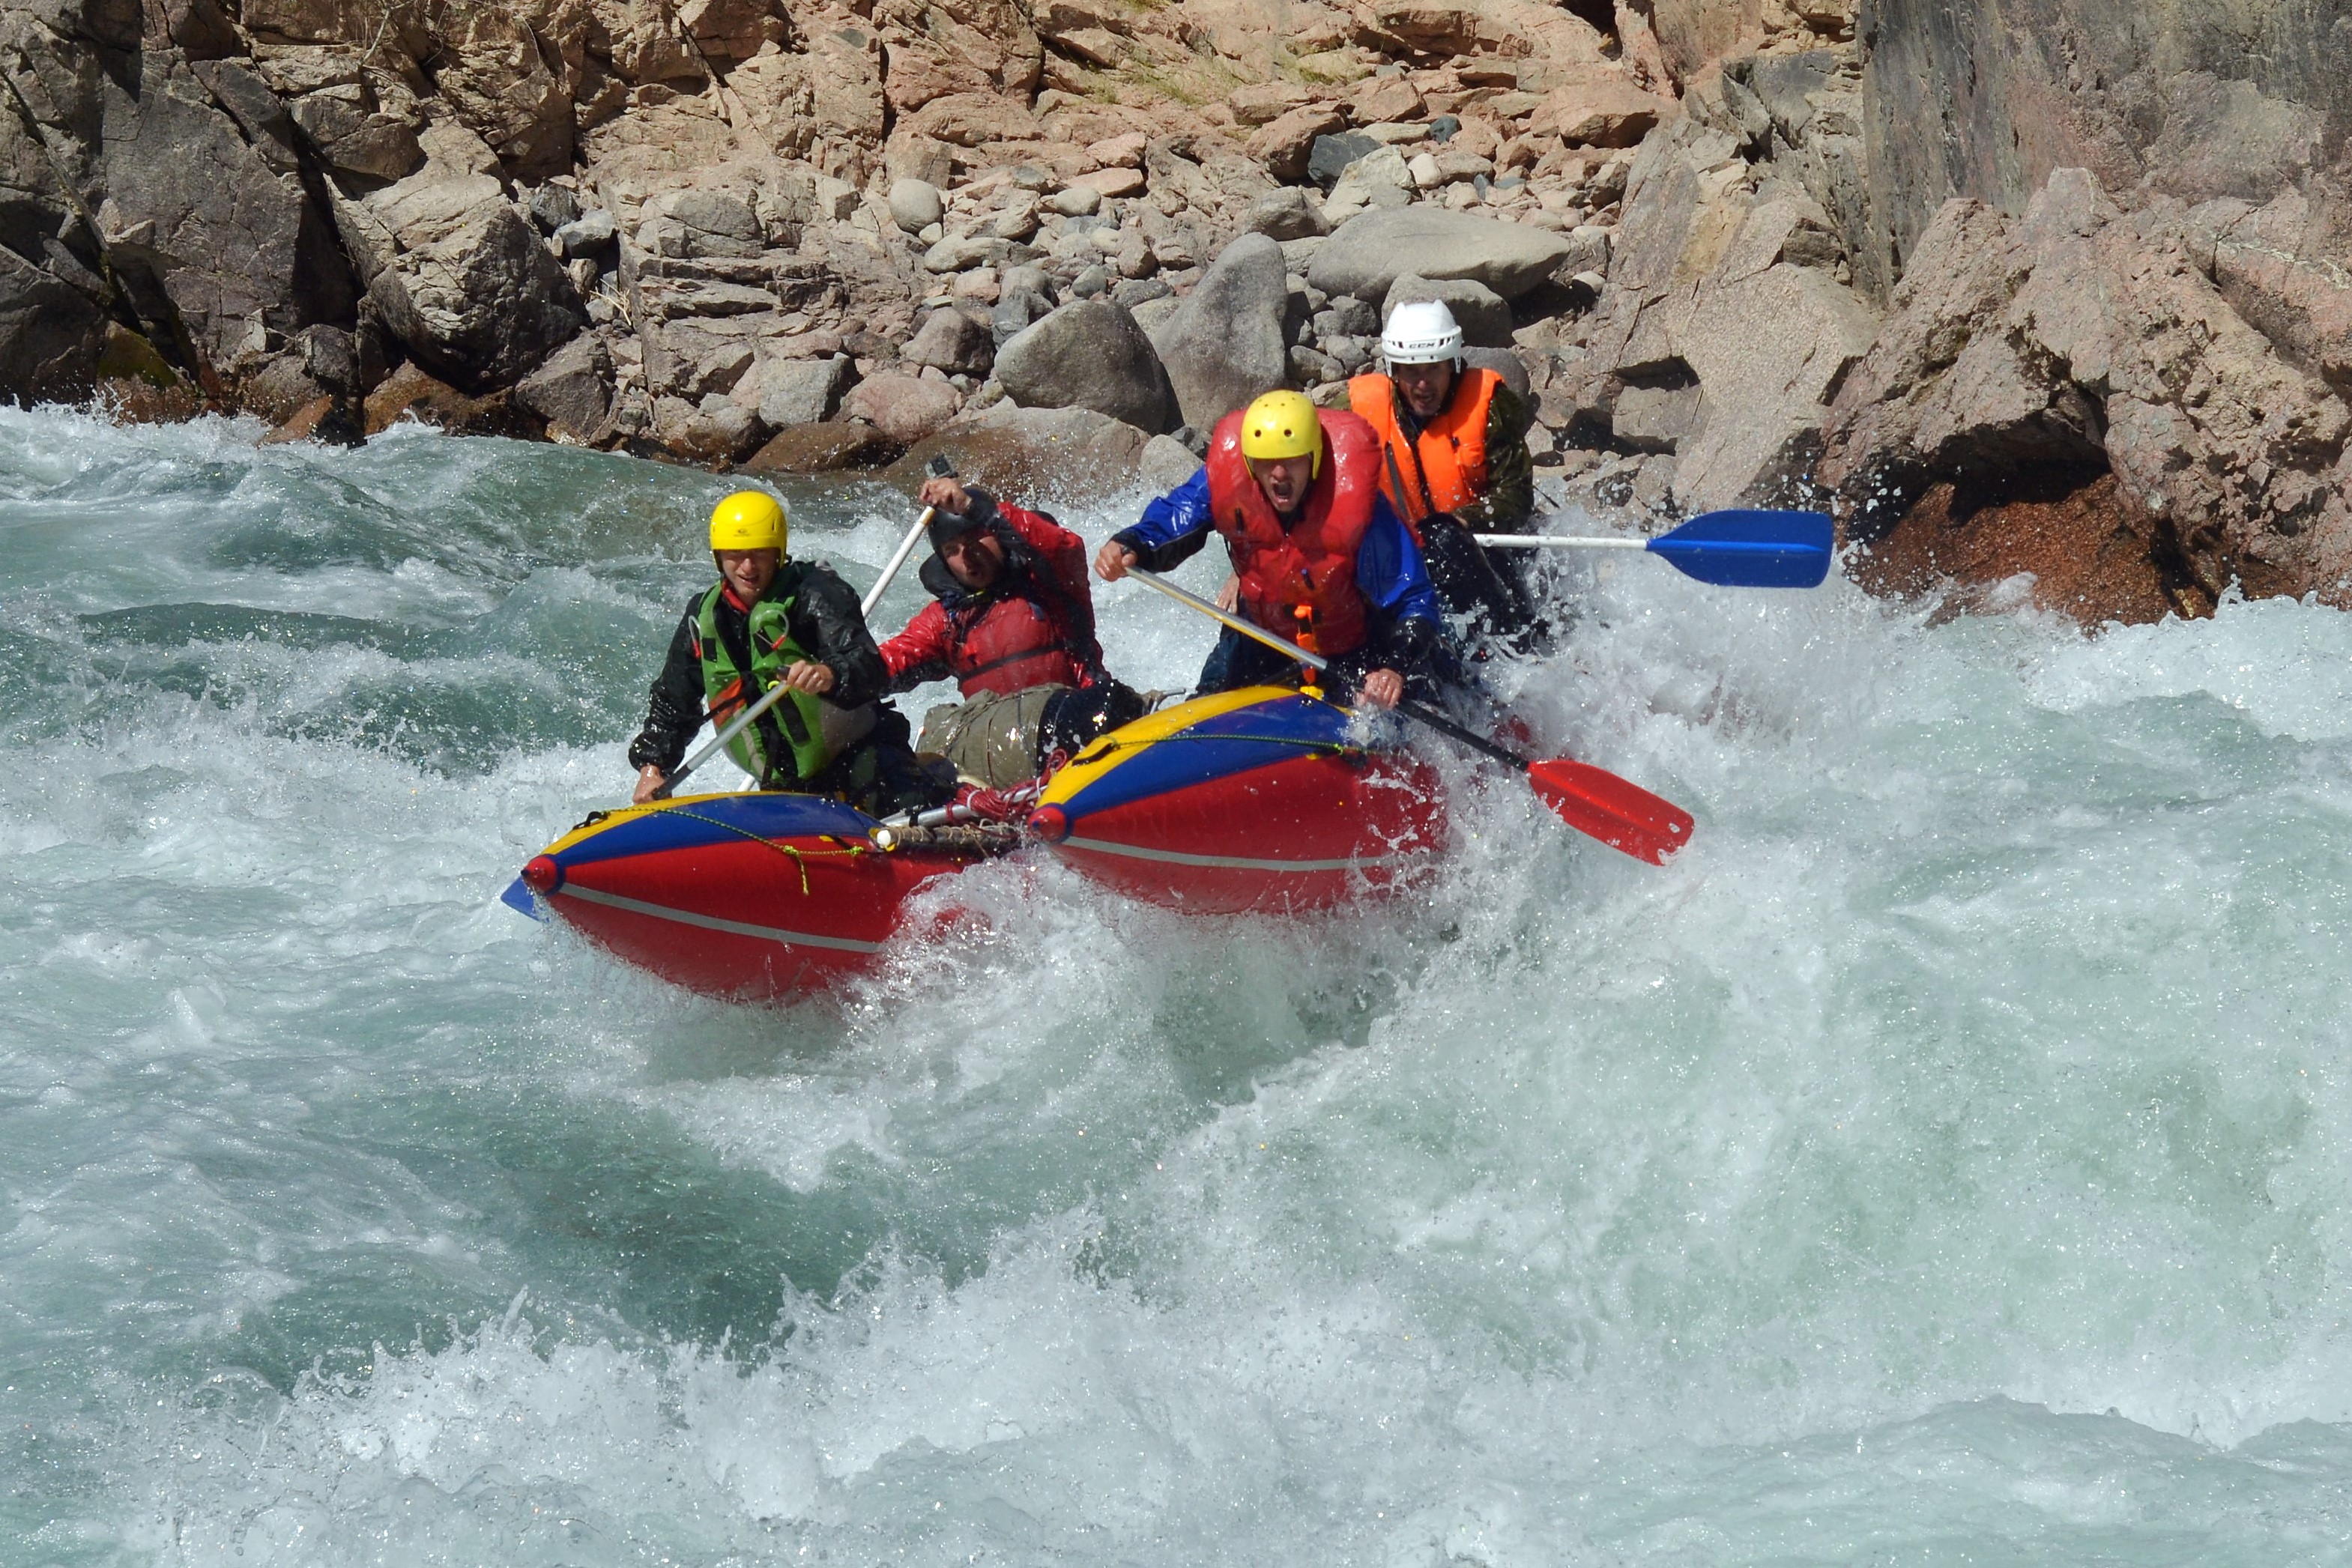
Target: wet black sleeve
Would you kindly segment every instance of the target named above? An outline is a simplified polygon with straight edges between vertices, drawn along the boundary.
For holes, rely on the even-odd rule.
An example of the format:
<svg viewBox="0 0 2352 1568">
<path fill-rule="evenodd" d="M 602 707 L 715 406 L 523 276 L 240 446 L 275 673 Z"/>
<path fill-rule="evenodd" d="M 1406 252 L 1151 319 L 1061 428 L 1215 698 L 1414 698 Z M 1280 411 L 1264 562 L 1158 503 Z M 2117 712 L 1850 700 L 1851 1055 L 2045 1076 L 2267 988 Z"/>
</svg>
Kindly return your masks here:
<svg viewBox="0 0 2352 1568">
<path fill-rule="evenodd" d="M 1115 541 L 1135 553 L 1139 565 L 1155 572 L 1168 572 L 1197 554 L 1214 534 L 1213 529 L 1202 529 L 1177 537 L 1164 545 L 1155 546 L 1144 539 L 1136 529 L 1124 530 L 1113 537 Z"/>
<path fill-rule="evenodd" d="M 1455 515 L 1468 532 L 1526 533 L 1534 504 L 1533 463 L 1526 443 L 1531 417 L 1526 404 L 1507 383 L 1496 387 L 1490 402 L 1486 440 L 1487 483 L 1486 493 L 1455 509 Z"/>
<path fill-rule="evenodd" d="M 648 712 L 645 725 L 626 754 L 631 767 L 640 768 L 653 763 L 666 773 L 674 772 L 703 721 L 702 676 L 695 648 L 695 616 L 691 611 L 678 624 L 661 671 L 650 688 Z"/>
<path fill-rule="evenodd" d="M 826 697 L 838 707 L 856 707 L 884 695 L 889 686 L 888 671 L 866 622 L 856 592 L 826 565 L 806 562 L 789 623 L 794 642 L 833 670 L 836 686 Z"/>
</svg>

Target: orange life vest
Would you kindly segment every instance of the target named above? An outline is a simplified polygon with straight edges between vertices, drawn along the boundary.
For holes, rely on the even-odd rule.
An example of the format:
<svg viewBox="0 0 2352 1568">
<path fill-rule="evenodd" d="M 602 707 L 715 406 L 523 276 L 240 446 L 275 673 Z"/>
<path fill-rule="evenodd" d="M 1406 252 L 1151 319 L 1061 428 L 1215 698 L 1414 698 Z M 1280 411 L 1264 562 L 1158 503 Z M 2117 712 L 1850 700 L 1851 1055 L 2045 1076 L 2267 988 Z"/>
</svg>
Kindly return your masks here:
<svg viewBox="0 0 2352 1568">
<path fill-rule="evenodd" d="M 1492 401 L 1502 378 L 1496 371 L 1473 368 L 1462 372 L 1445 408 L 1423 425 L 1417 443 L 1407 438 L 1398 416 L 1398 392 L 1389 376 L 1370 373 L 1354 377 L 1348 385 L 1351 408 L 1372 426 L 1382 443 L 1381 488 L 1419 544 L 1422 538 L 1420 522 L 1433 513 L 1454 511 L 1484 495 L 1488 479 L 1486 440 Z"/>
<path fill-rule="evenodd" d="M 1241 450 L 1242 412 L 1230 413 L 1216 425 L 1206 461 L 1213 526 L 1227 542 L 1245 616 L 1264 628 L 1295 641 L 1298 629 L 1297 606 L 1308 607 L 1317 649 L 1326 657 L 1339 657 L 1361 646 L 1368 637 L 1368 608 L 1357 582 L 1357 553 L 1371 517 L 1378 489 L 1379 438 L 1363 420 L 1345 411 L 1318 410 L 1326 447 L 1320 473 L 1311 484 L 1301 509 L 1288 529 L 1265 498 Z"/>
</svg>

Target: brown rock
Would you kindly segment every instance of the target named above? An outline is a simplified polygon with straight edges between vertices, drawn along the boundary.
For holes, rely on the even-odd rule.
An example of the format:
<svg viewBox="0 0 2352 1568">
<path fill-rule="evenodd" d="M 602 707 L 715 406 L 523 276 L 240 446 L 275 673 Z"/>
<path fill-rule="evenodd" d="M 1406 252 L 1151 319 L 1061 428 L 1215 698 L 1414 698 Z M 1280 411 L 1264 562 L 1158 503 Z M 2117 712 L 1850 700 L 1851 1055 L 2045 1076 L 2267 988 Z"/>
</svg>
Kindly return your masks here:
<svg viewBox="0 0 2352 1568">
<path fill-rule="evenodd" d="M 902 359 L 909 364 L 933 366 L 947 373 L 984 374 L 993 359 L 994 344 L 988 323 L 950 308 L 931 313 L 900 351 Z"/>
<path fill-rule="evenodd" d="M 368 436 L 377 435 L 407 418 L 454 433 L 511 435 L 534 434 L 529 419 L 517 413 L 503 392 L 482 398 L 468 397 L 411 362 L 399 368 L 365 399 L 363 430 Z"/>
<path fill-rule="evenodd" d="M 354 417 L 349 402 L 323 394 L 300 408 L 260 439 L 260 445 L 280 444 L 313 439 L 333 444 L 351 446 L 363 444 L 364 437 L 360 422 Z"/>
<path fill-rule="evenodd" d="M 960 476 L 1024 505 L 1073 506 L 1131 487 L 1142 452 L 1150 438 L 1148 433 L 1087 408 L 1024 408 L 1007 402 L 995 405 L 975 418 L 961 420 L 911 446 L 885 476 L 910 486 L 919 483 L 930 456 L 943 453 L 951 458 Z"/>
<path fill-rule="evenodd" d="M 1088 144 L 1085 150 L 1086 154 L 1097 168 L 1140 168 L 1143 164 L 1149 139 L 1139 131 L 1102 139 Z"/>
<path fill-rule="evenodd" d="M 881 465 L 895 457 L 901 447 L 874 427 L 857 419 L 793 427 L 780 432 L 742 465 L 747 472 L 812 475 Z"/>
<path fill-rule="evenodd" d="M 1019 103 L 989 94 L 963 92 L 937 98 L 923 104 L 904 124 L 908 132 L 964 148 L 976 148 L 986 142 L 1022 140 L 1038 135 L 1036 120 Z"/>
<path fill-rule="evenodd" d="M 901 445 L 913 444 L 944 425 L 961 407 L 961 395 L 950 385 L 909 375 L 885 373 L 865 380 L 843 400 L 844 412 L 865 422 Z"/>
<path fill-rule="evenodd" d="M 2352 571 L 2352 409 L 2323 382 L 2294 365 L 2232 308 L 2195 259 L 2203 244 L 2173 204 L 2119 213 L 2085 170 L 2059 170 L 2017 221 L 1965 200 L 1948 204 L 1915 251 L 1882 340 L 1842 388 L 1828 422 L 1820 477 L 1849 498 L 1857 532 L 1866 538 L 1932 483 L 1987 472 L 2113 470 L 2120 503 L 2149 521 L 2145 532 L 2158 559 L 2177 558 L 2209 596 L 2238 580 L 2250 594 L 2319 592 L 2336 597 Z"/>
<path fill-rule="evenodd" d="M 2210 614 L 2215 601 L 2171 554 L 2159 549 L 2143 515 L 2125 500 L 2116 476 L 2105 473 L 2082 483 L 2048 471 L 1990 489 L 1943 482 L 1930 487 L 1887 532 L 1853 558 L 1849 574 L 1870 592 L 1906 597 L 1953 587 L 1962 590 L 1962 605 L 1984 602 L 1982 590 L 2031 572 L 2032 602 L 2089 624 L 2151 622 L 2172 613 L 2193 617 Z"/>
</svg>

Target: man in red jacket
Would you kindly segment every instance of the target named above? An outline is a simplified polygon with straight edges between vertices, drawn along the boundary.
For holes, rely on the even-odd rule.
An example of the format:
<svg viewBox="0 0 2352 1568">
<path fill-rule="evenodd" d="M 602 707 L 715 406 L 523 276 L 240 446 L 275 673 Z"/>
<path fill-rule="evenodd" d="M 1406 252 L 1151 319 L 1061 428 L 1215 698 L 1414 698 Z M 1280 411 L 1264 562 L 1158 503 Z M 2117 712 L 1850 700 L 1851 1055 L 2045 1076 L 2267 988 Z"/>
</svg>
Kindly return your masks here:
<svg viewBox="0 0 2352 1568">
<path fill-rule="evenodd" d="M 946 677 L 957 680 L 963 702 L 934 707 L 926 715 L 918 750 L 949 757 L 966 778 L 997 789 L 1024 783 L 1100 734 L 1141 715 L 1144 700 L 1104 671 L 1090 596 L 1085 541 L 1046 515 L 998 502 L 986 492 L 945 476 L 926 481 L 918 498 L 935 512 L 929 530 L 933 550 L 919 576 L 934 598 L 900 633 L 879 645 L 894 693 Z"/>
</svg>

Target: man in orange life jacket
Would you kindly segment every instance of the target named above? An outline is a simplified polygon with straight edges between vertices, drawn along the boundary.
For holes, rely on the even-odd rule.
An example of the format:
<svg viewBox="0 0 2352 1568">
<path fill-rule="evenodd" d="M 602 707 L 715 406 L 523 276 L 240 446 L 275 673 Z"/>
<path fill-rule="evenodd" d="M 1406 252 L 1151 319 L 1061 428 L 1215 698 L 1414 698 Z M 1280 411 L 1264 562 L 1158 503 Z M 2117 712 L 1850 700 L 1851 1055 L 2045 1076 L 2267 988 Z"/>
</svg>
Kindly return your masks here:
<svg viewBox="0 0 2352 1568">
<path fill-rule="evenodd" d="M 1417 695 L 1431 693 L 1445 653 L 1440 607 L 1415 543 L 1379 490 L 1377 437 L 1365 421 L 1345 411 L 1318 411 L 1298 392 L 1269 392 L 1217 424 L 1204 468 L 1180 488 L 1150 503 L 1139 523 L 1113 537 L 1097 555 L 1097 570 L 1112 581 L 1135 564 L 1165 571 L 1198 551 L 1213 528 L 1224 538 L 1237 576 L 1240 613 L 1262 627 L 1296 641 L 1304 609 L 1318 651 L 1333 664 L 1328 682 L 1334 696 L 1391 708 L 1412 684 Z M 1202 672 L 1203 693 L 1297 678 L 1297 664 L 1228 628 Z"/>
<path fill-rule="evenodd" d="M 1004 503 L 950 476 L 927 480 L 918 498 L 934 512 L 929 533 L 933 550 L 919 576 L 934 597 L 900 633 L 879 645 L 893 693 L 947 677 L 956 679 L 963 701 L 927 714 L 919 749 L 948 757 L 963 775 L 992 789 L 1016 786 L 1039 774 L 1056 753 L 1070 755 L 1099 734 L 1142 715 L 1141 696 L 1107 674 L 1096 633 L 1084 541 L 1048 516 Z"/>
<path fill-rule="evenodd" d="M 1472 536 L 1475 533 L 1526 532 L 1533 503 L 1532 463 L 1526 444 L 1529 420 L 1525 404 L 1496 371 L 1466 366 L 1460 327 L 1444 302 L 1401 303 L 1391 313 L 1381 340 L 1388 372 L 1359 375 L 1348 383 L 1350 408 L 1371 424 L 1381 439 L 1381 490 L 1422 548 L 1433 582 L 1448 611 L 1481 621 L 1489 636 L 1510 637 L 1528 628 L 1535 619 L 1518 561 L 1499 566 Z"/>
</svg>

